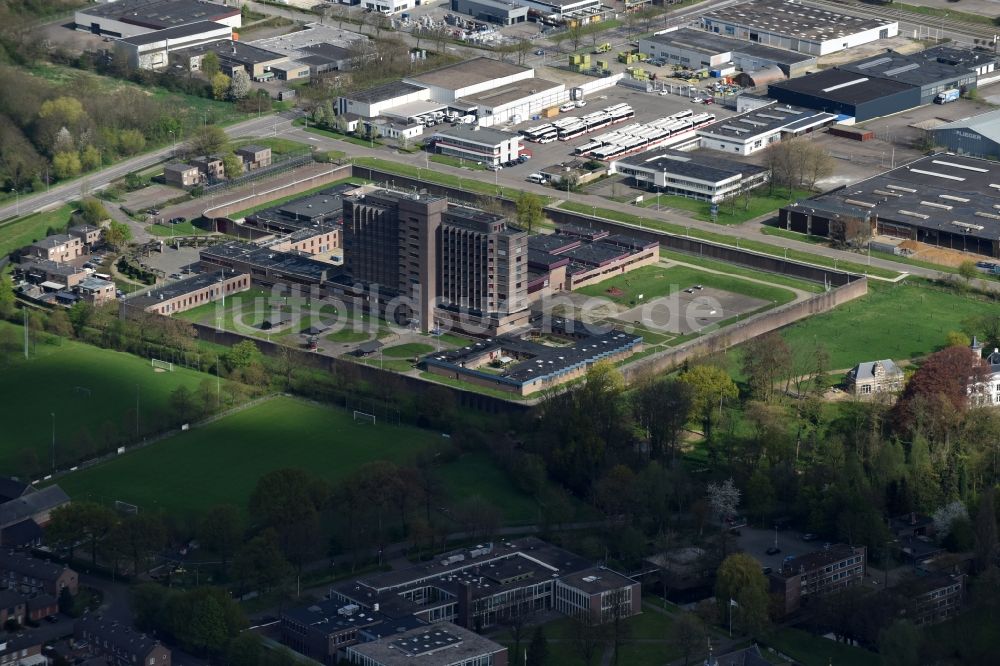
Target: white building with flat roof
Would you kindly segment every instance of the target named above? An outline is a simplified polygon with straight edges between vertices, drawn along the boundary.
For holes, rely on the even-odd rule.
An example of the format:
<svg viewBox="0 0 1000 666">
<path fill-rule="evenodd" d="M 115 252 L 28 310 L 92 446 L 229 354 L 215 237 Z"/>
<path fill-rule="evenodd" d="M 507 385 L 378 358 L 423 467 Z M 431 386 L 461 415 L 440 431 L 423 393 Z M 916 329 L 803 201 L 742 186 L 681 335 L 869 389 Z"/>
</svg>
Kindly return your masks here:
<svg viewBox="0 0 1000 666">
<path fill-rule="evenodd" d="M 478 57 L 467 61 L 446 66 L 403 79 L 404 83 L 427 88 L 432 99 L 443 102 L 453 102 L 459 99 L 534 77 L 534 69 L 485 57 Z"/>
<path fill-rule="evenodd" d="M 433 137 L 434 146 L 437 153 L 494 166 L 516 160 L 521 152 L 521 136 L 515 133 L 466 125 L 460 125 L 436 131 Z"/>
<path fill-rule="evenodd" d="M 794 0 L 753 0 L 708 11 L 700 18 L 702 28 L 710 32 L 767 46 L 817 55 L 825 55 L 882 39 L 894 37 L 898 35 L 898 22 L 882 18 L 854 16 L 804 4 Z"/>
</svg>

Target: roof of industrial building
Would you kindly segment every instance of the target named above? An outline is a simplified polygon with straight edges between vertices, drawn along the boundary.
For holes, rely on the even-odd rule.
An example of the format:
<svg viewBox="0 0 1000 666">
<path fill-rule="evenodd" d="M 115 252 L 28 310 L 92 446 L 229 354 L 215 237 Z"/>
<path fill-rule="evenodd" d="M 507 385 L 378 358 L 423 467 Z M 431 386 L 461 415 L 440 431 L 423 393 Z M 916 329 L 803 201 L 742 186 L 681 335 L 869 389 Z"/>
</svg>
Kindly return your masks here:
<svg viewBox="0 0 1000 666">
<path fill-rule="evenodd" d="M 392 666 L 406 664 L 416 666 L 447 666 L 452 664 L 471 662 L 474 658 L 506 651 L 505 647 L 491 640 L 449 622 L 441 622 L 433 625 L 416 628 L 400 634 L 395 634 L 373 641 L 350 646 L 347 651 L 363 655 L 376 663 Z"/>
<path fill-rule="evenodd" d="M 209 52 L 215 52 L 221 61 L 226 61 L 244 65 L 250 65 L 285 60 L 288 56 L 280 53 L 253 46 L 246 43 L 229 39 L 180 49 L 175 52 L 188 57 L 205 54 Z"/>
<path fill-rule="evenodd" d="M 646 38 L 653 42 L 673 47 L 683 47 L 709 54 L 716 54 L 737 52 L 783 64 L 794 64 L 816 60 L 816 56 L 740 40 L 703 30 L 688 28 L 655 34 Z"/>
<path fill-rule="evenodd" d="M 590 595 L 616 590 L 635 584 L 635 581 L 615 571 L 599 566 L 595 566 L 590 568 L 575 572 L 562 577 L 560 582 L 580 590 Z"/>
<path fill-rule="evenodd" d="M 805 212 L 815 207 L 825 210 L 831 206 L 852 207 L 860 213 L 876 216 L 881 221 L 894 221 L 911 226 L 993 240 L 1000 236 L 1000 162 L 938 152 L 863 181 L 794 204 L 791 209 Z"/>
<path fill-rule="evenodd" d="M 995 142 L 1000 143 L 1000 110 L 995 110 L 973 116 L 942 124 L 934 128 L 935 132 L 950 130 L 962 130 L 975 132 Z"/>
<path fill-rule="evenodd" d="M 113 19 L 136 25 L 159 29 L 199 22 L 216 20 L 240 15 L 240 9 L 200 0 L 115 0 L 117 1 L 94 5 L 77 11 L 82 14 L 103 18 Z"/>
<path fill-rule="evenodd" d="M 870 76 L 863 76 L 857 73 L 841 69 L 830 69 L 781 82 L 770 84 L 769 88 L 775 88 L 826 99 L 830 101 L 855 105 L 865 103 L 904 91 L 916 88 L 913 84 Z"/>
<path fill-rule="evenodd" d="M 837 115 L 784 104 L 773 104 L 754 109 L 743 114 L 724 119 L 698 130 L 699 135 L 723 136 L 733 139 L 740 139 L 745 142 L 761 135 L 779 131 L 798 132 L 808 128 L 823 125 L 836 119 Z"/>
<path fill-rule="evenodd" d="M 939 59 L 922 57 L 918 54 L 909 55 L 888 51 L 865 59 L 842 65 L 838 69 L 868 77 L 900 82 L 920 86 L 930 85 L 943 81 L 948 81 L 975 74 L 970 64 Z"/>
<path fill-rule="evenodd" d="M 156 30 L 138 35 L 120 39 L 121 42 L 136 46 L 150 44 L 162 41 L 189 37 L 221 29 L 227 29 L 231 32 L 231 27 L 221 23 L 206 20 L 188 24 L 178 25 L 160 30 Z"/>
<path fill-rule="evenodd" d="M 491 128 L 461 124 L 450 127 L 446 127 L 436 131 L 434 136 L 448 137 L 465 141 L 476 142 L 491 145 L 499 144 L 519 136 L 518 134 Z"/>
<path fill-rule="evenodd" d="M 756 30 L 791 36 L 810 41 L 825 41 L 892 24 L 893 20 L 848 15 L 788 0 L 755 0 L 727 7 L 714 9 L 704 14 L 702 19 L 711 19 L 743 26 Z"/>
<path fill-rule="evenodd" d="M 716 151 L 709 153 L 697 151 L 690 152 L 667 149 L 661 149 L 638 154 L 618 161 L 631 167 L 638 167 L 710 182 L 719 182 L 740 175 L 750 175 L 766 171 L 765 167 L 747 163 L 738 162 L 719 157 Z"/>
<path fill-rule="evenodd" d="M 439 87 L 453 90 L 514 75 L 533 70 L 530 68 L 485 57 L 478 57 L 470 60 L 442 67 L 407 78 L 407 81 L 422 85 Z"/>
<path fill-rule="evenodd" d="M 535 78 L 521 80 L 461 98 L 461 101 L 478 106 L 492 108 L 511 103 L 541 92 L 564 89 L 565 85 L 547 80 Z"/>
<path fill-rule="evenodd" d="M 304 29 L 272 37 L 255 40 L 251 42 L 255 46 L 296 56 L 305 48 L 312 45 L 327 43 L 347 48 L 356 41 L 368 41 L 367 37 L 358 33 L 338 28 L 332 25 L 325 25 L 317 23 L 306 24 Z"/>
<path fill-rule="evenodd" d="M 425 87 L 408 83 L 401 81 L 396 81 L 348 94 L 343 97 L 350 100 L 370 104 L 389 100 L 427 89 Z M 305 62 L 308 58 L 299 58 Z"/>
<path fill-rule="evenodd" d="M 302 52 L 307 52 L 315 56 L 319 56 L 327 59 L 331 61 L 339 61 L 351 58 L 351 50 L 348 48 L 324 42 L 321 43 L 313 44 L 302 47 Z"/>
</svg>

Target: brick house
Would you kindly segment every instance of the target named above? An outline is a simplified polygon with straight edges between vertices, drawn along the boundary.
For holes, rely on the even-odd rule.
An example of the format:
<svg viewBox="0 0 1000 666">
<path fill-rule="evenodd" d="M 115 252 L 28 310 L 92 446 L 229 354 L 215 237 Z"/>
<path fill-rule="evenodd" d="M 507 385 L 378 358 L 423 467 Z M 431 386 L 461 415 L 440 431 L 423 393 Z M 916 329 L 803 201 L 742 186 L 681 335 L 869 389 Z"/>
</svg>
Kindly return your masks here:
<svg viewBox="0 0 1000 666">
<path fill-rule="evenodd" d="M 225 177 L 224 168 L 224 164 L 222 158 L 218 156 L 202 156 L 191 160 L 190 165 L 194 166 L 201 172 L 203 179 L 212 182 L 220 180 Z"/>
<path fill-rule="evenodd" d="M 256 145 L 248 145 L 235 150 L 235 155 L 241 159 L 243 163 L 245 171 L 251 171 L 268 166 L 272 163 L 272 156 L 271 149 L 267 147 Z"/>
<path fill-rule="evenodd" d="M 84 245 L 89 247 L 97 244 L 101 241 L 102 230 L 98 227 L 88 224 L 81 224 L 69 228 L 67 233 L 72 236 L 79 238 Z"/>
<path fill-rule="evenodd" d="M 47 594 L 39 594 L 26 599 L 26 605 L 27 617 L 34 622 L 38 622 L 47 617 L 59 614 L 59 603 L 57 597 Z"/>
<path fill-rule="evenodd" d="M 66 262 L 84 255 L 83 243 L 80 238 L 66 234 L 55 234 L 29 245 L 26 249 L 26 255 L 56 262 Z"/>
<path fill-rule="evenodd" d="M 201 183 L 203 178 L 202 173 L 199 168 L 190 164 L 182 163 L 168 164 L 164 169 L 164 182 L 168 185 L 183 188 L 195 187 Z"/>
<path fill-rule="evenodd" d="M 78 576 L 75 571 L 67 567 L 14 552 L 0 552 L 0 583 L 6 584 L 6 588 L 26 594 L 34 594 L 43 593 L 58 597 L 64 588 L 74 595 L 78 592 Z"/>
<path fill-rule="evenodd" d="M 870 397 L 881 394 L 886 395 L 892 395 L 902 390 L 904 382 L 904 373 L 890 358 L 876 361 L 861 363 L 850 370 L 847 376 L 848 389 L 851 394 L 861 397 Z"/>
<path fill-rule="evenodd" d="M 171 666 L 171 651 L 156 640 L 133 629 L 128 625 L 104 619 L 99 616 L 86 615 L 75 624 L 75 637 L 77 641 L 86 641 L 93 653 L 106 657 L 109 666 Z"/>
<path fill-rule="evenodd" d="M 12 619 L 20 625 L 24 623 L 27 612 L 26 603 L 24 597 L 16 592 L 8 589 L 9 590 L 0 590 L 0 627 Z"/>
</svg>

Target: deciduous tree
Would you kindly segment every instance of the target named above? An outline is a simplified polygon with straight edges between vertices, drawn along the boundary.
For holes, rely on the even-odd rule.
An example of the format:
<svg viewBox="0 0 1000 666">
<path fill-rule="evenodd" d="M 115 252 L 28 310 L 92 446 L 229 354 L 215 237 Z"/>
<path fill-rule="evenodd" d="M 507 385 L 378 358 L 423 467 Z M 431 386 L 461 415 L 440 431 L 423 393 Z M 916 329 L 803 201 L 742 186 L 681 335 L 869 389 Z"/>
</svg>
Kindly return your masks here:
<svg viewBox="0 0 1000 666">
<path fill-rule="evenodd" d="M 738 390 L 732 379 L 721 367 L 702 363 L 681 374 L 679 380 L 686 383 L 692 388 L 691 417 L 702 419 L 705 429 L 706 438 L 711 438 L 712 412 L 717 408 L 721 411 L 722 402 L 726 399 L 735 399 L 738 395 Z"/>
</svg>

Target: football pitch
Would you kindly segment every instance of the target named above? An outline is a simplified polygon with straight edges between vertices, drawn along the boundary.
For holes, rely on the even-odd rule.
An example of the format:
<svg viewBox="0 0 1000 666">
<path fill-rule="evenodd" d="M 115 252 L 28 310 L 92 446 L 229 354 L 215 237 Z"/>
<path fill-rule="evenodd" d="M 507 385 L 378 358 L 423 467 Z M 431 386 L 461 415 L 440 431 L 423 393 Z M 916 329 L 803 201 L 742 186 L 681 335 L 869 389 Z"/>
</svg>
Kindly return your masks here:
<svg viewBox="0 0 1000 666">
<path fill-rule="evenodd" d="M 355 422 L 352 412 L 287 397 L 276 397 L 201 427 L 176 435 L 93 468 L 72 473 L 59 479 L 59 484 L 75 499 L 91 499 L 109 504 L 117 499 L 138 505 L 141 511 L 161 511 L 181 517 L 195 517 L 214 505 L 226 502 L 245 508 L 258 479 L 271 470 L 288 467 L 303 468 L 336 485 L 366 463 L 380 459 L 405 464 L 420 452 L 443 441 L 442 434 L 412 427 Z M 507 522 L 532 522 L 538 518 L 533 500 L 517 491 L 503 473 L 493 468 L 478 491 L 503 510 Z M 470 475 L 482 477 L 483 460 L 470 454 L 445 465 L 441 471 L 443 484 L 454 502 L 465 498 Z"/>
<path fill-rule="evenodd" d="M 68 340 L 58 339 L 58 344 L 35 344 L 30 360 L 25 359 L 20 347 L 5 353 L 0 362 L 0 402 L 3 406 L 3 435 L 0 439 L 0 469 L 24 474 L 26 456 L 33 453 L 37 458 L 39 471 L 50 469 L 52 460 L 53 422 L 55 426 L 55 450 L 57 464 L 62 465 L 86 457 L 118 436 L 134 441 L 136 429 L 136 407 L 138 398 L 140 432 L 147 433 L 159 428 L 168 412 L 169 394 L 181 384 L 193 389 L 209 375 L 175 366 L 173 372 L 155 372 L 149 360 L 129 354 L 107 350 Z M 0 327 L 13 330 L 20 346 L 23 327 L 0 321 Z"/>
</svg>

